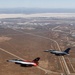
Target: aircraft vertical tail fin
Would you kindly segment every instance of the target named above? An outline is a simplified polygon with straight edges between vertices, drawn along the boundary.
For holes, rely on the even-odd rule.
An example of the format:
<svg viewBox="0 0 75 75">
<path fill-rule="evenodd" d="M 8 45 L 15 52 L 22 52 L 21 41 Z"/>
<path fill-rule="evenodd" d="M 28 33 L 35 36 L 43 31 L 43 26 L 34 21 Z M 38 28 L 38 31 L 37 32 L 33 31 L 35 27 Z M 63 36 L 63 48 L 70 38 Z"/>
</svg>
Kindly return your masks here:
<svg viewBox="0 0 75 75">
<path fill-rule="evenodd" d="M 69 55 L 69 50 L 72 48 L 67 48 L 64 52 L 68 53 Z"/>
<path fill-rule="evenodd" d="M 33 62 L 37 64 L 38 66 L 38 62 L 40 59 L 40 57 L 38 57 L 34 59 Z"/>
</svg>

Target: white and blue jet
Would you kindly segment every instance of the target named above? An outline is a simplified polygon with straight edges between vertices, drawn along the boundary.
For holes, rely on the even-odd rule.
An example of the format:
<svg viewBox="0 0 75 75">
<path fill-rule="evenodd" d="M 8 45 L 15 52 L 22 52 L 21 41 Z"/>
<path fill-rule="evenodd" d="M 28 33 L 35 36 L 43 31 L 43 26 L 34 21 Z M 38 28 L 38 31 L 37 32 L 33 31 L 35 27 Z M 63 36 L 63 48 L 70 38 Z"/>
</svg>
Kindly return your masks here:
<svg viewBox="0 0 75 75">
<path fill-rule="evenodd" d="M 71 48 L 67 48 L 65 51 L 61 51 L 51 50 L 46 50 L 43 52 L 50 52 L 51 54 L 55 54 L 56 56 L 60 56 L 69 55 L 69 52 Z"/>
</svg>

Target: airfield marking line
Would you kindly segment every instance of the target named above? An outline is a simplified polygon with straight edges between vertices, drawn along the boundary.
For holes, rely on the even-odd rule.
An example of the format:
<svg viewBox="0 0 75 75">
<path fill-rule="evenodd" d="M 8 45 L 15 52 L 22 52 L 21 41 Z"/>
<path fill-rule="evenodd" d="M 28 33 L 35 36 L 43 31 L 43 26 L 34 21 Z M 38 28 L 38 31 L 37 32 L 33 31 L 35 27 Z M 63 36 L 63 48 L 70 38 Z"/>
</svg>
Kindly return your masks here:
<svg viewBox="0 0 75 75">
<path fill-rule="evenodd" d="M 57 28 L 61 26 L 57 26 L 53 28 L 52 27 L 52 31 L 56 31 L 55 30 L 53 30 Z"/>
<path fill-rule="evenodd" d="M 64 69 L 62 64 L 61 67 L 63 72 L 64 72 Z M 59 61 L 61 65 L 61 62 L 63 64 L 62 61 Z M 61 58 L 59 56 L 59 60 L 61 60 Z M 63 75 L 64 75 L 65 74 L 63 74 Z"/>
<path fill-rule="evenodd" d="M 62 58 L 64 62 L 66 69 L 68 73 L 69 75 L 70 73 L 70 72 L 67 65 L 63 56 L 62 57 Z"/>
<path fill-rule="evenodd" d="M 39 66 L 36 67 L 43 70 L 47 73 L 52 73 L 59 74 L 63 74 L 61 73 L 55 72 L 48 70 L 45 69 Z"/>
<path fill-rule="evenodd" d="M 65 33 L 69 34 L 71 33 L 67 32 L 60 30 L 53 30 L 59 27 L 61 26 L 57 26 L 53 28 L 52 31 L 64 32 Z"/>
<path fill-rule="evenodd" d="M 63 64 L 61 57 L 58 57 L 59 61 L 61 65 L 61 70 L 62 68 L 63 73 L 60 74 L 63 75 L 64 75 L 64 68 L 62 64 Z M 59 48 L 60 50 L 60 47 Z"/>
<path fill-rule="evenodd" d="M 13 56 L 20 59 L 24 60 L 26 60 L 10 52 L 5 50 L 6 49 L 0 48 L 0 50 L 4 52 Z M 54 71 L 47 70 L 39 66 L 36 68 L 38 68 L 46 72 L 47 73 L 58 73 L 56 72 L 52 72 Z"/>
<path fill-rule="evenodd" d="M 0 48 L 0 50 L 9 54 L 17 58 L 24 60 L 24 59 L 10 52 L 5 50 L 6 49 Z"/>
<path fill-rule="evenodd" d="M 72 68 L 75 73 L 75 70 L 69 58 L 67 57 Z"/>
</svg>

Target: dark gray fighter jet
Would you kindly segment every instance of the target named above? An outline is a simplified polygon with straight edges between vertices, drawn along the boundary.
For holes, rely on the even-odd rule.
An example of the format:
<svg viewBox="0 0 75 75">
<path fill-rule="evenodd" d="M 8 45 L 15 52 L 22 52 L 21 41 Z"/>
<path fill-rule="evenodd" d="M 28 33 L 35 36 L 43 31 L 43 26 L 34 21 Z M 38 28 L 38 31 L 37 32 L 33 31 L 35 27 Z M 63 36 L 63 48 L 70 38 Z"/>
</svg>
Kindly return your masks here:
<svg viewBox="0 0 75 75">
<path fill-rule="evenodd" d="M 43 52 L 49 52 L 56 55 L 56 56 L 60 56 L 69 55 L 69 50 L 72 48 L 68 48 L 64 51 L 60 51 L 52 50 L 46 50 Z"/>
</svg>

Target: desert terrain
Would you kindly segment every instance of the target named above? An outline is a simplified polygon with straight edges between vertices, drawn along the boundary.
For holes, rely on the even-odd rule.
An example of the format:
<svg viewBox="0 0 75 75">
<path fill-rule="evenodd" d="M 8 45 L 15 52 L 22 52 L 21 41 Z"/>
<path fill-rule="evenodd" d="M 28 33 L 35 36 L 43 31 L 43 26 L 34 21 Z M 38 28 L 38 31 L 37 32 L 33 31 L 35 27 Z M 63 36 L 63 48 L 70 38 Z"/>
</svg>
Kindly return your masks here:
<svg viewBox="0 0 75 75">
<path fill-rule="evenodd" d="M 63 15 L 59 14 L 55 14 L 56 16 L 51 15 L 50 17 L 48 13 L 46 17 L 42 16 L 40 18 L 40 14 L 39 16 L 31 17 L 31 16 L 27 18 L 25 17 L 19 16 L 15 18 L 14 16 L 7 14 L 7 15 L 0 18 L 0 66 L 1 70 L 0 71 L 0 75 L 63 75 L 71 75 L 75 74 L 75 53 L 74 55 L 75 51 L 75 19 L 74 14 L 67 14 L 70 16 L 65 17 L 64 13 Z M 17 59 L 32 60 L 36 58 L 36 57 L 40 57 L 41 59 L 39 61 L 39 66 L 35 67 L 22 67 L 19 65 L 14 64 L 16 63 L 10 63 L 6 61 L 9 59 Z M 54 49 L 57 50 L 64 50 L 69 47 L 71 48 L 70 55 L 68 56 L 64 56 L 64 60 L 66 64 L 66 66 L 62 63 L 64 63 L 61 56 L 59 57 L 56 56 L 49 53 L 45 53 L 44 50 Z M 1 17 L 1 13 L 0 15 Z M 64 18 L 63 16 L 64 14 Z"/>
</svg>

